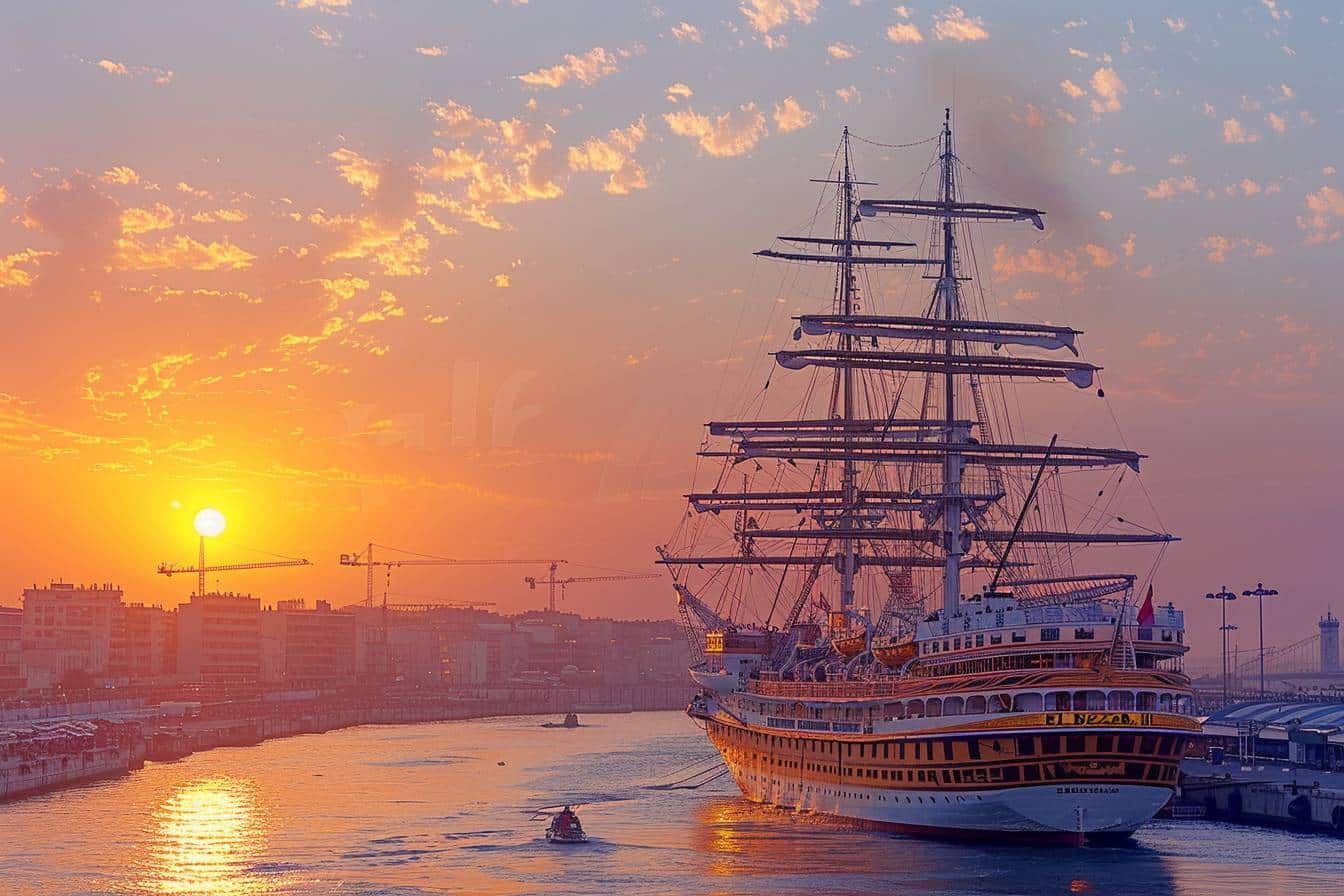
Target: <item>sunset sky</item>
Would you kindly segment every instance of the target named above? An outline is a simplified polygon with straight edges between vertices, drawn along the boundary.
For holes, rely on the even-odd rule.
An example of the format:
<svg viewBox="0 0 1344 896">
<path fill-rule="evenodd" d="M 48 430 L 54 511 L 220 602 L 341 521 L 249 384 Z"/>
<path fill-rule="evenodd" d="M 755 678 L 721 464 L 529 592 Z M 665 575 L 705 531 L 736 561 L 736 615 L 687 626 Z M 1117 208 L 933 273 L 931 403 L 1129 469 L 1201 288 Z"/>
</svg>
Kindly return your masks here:
<svg viewBox="0 0 1344 896">
<path fill-rule="evenodd" d="M 1157 596 L 1187 608 L 1197 655 L 1213 655 L 1217 607 L 1203 593 L 1263 581 L 1283 592 L 1266 623 L 1268 643 L 1295 642 L 1344 597 L 1327 561 L 1344 526 L 1339 346 L 1344 108 L 1339 62 L 1344 20 L 1331 2 L 895 5 L 867 0 L 748 0 L 742 3 L 246 0 L 230 4 L 13 3 L 2 11 L 5 131 L 0 141 L 0 294 L 8 337 L 0 363 L 0 603 L 17 604 L 24 585 L 55 579 L 120 582 L 131 601 L 176 604 L 195 581 L 153 575 L 157 562 L 194 560 L 191 514 L 214 505 L 230 520 L 211 557 L 241 563 L 274 554 L 313 559 L 314 569 L 226 574 L 219 583 L 263 597 L 362 598 L 363 577 L 335 560 L 371 541 L 459 558 L 549 559 L 646 572 L 683 512 L 704 421 L 732 413 L 793 329 L 788 315 L 824 307 L 826 289 L 749 254 L 810 217 L 844 124 L 856 134 L 857 174 L 897 197 L 917 186 L 933 147 L 883 148 L 933 137 L 949 104 L 976 199 L 1042 206 L 1049 227 L 984 230 L 978 266 L 1004 318 L 1069 323 L 1082 331 L 1128 445 L 1149 454 L 1143 480 L 1167 528 L 1181 536 L 1157 575 Z M 505 611 L 538 604 L 521 580 L 540 568 L 396 572 L 393 593 L 493 600 Z M 571 589 L 570 608 L 622 616 L 671 616 L 674 596 L 665 581 Z M 1085 394 L 1055 406 L 1031 433 L 1107 445 L 1118 437 L 1108 412 Z M 1253 606 L 1235 605 L 1243 648 L 1254 642 Z"/>
</svg>

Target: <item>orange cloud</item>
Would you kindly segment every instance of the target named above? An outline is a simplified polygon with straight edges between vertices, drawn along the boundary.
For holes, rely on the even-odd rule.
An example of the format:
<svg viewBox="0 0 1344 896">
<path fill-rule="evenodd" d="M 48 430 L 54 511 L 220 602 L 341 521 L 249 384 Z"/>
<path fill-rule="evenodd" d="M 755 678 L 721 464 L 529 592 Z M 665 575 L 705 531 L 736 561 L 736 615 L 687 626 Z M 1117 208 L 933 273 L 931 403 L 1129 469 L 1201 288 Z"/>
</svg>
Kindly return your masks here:
<svg viewBox="0 0 1344 896">
<path fill-rule="evenodd" d="M 776 28 L 794 21 L 804 24 L 810 24 L 814 19 L 821 0 L 749 0 L 738 9 L 747 19 L 752 28 L 759 33 L 766 34 Z"/>
<path fill-rule="evenodd" d="M 176 221 L 176 216 L 173 210 L 162 203 L 156 203 L 150 208 L 130 208 L 123 211 L 120 217 L 121 226 L 123 233 L 136 235 L 156 230 L 169 229 Z"/>
<path fill-rule="evenodd" d="M 607 193 L 621 195 L 647 187 L 646 171 L 630 155 L 645 138 L 647 131 L 644 116 L 625 129 L 612 129 L 605 140 L 590 138 L 578 147 L 570 147 L 568 151 L 568 162 L 570 169 L 577 172 L 589 171 L 611 174 L 603 189 Z"/>
<path fill-rule="evenodd" d="M 202 243 L 186 235 L 178 235 L 150 245 L 129 237 L 115 240 L 111 266 L 119 270 L 142 270 L 183 269 L 206 271 L 226 269 L 235 270 L 250 268 L 256 256 L 227 241 Z"/>
<path fill-rule="evenodd" d="M 619 71 L 619 63 L 618 54 L 610 53 L 600 46 L 593 48 L 583 55 L 566 54 L 562 62 L 556 65 L 517 76 L 517 79 L 534 88 L 558 88 L 573 80 L 584 86 L 589 86 L 604 77 Z"/>
<path fill-rule="evenodd" d="M 935 15 L 934 34 L 938 40 L 948 40 L 956 42 L 973 42 L 987 40 L 990 33 L 985 29 L 983 18 L 968 15 L 959 7 L 950 5 L 946 10 Z"/>
<path fill-rule="evenodd" d="M 773 115 L 776 129 L 783 133 L 799 130 L 808 126 L 814 119 L 813 114 L 807 110 L 793 97 L 789 96 L 774 106 Z"/>
<path fill-rule="evenodd" d="M 730 157 L 742 155 L 750 151 L 766 133 L 765 117 L 753 102 L 748 102 L 734 111 L 727 112 L 712 118 L 699 114 L 690 109 L 664 114 L 664 119 L 674 134 L 691 138 L 697 141 L 700 151 L 716 157 Z"/>
</svg>

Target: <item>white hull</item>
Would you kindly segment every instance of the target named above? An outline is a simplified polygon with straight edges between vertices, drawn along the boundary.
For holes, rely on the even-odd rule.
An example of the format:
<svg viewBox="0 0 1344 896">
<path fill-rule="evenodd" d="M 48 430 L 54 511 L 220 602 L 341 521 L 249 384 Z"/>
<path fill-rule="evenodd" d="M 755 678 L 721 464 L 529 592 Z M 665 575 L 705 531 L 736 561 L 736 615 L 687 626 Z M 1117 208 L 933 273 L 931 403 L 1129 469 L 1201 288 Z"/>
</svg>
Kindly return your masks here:
<svg viewBox="0 0 1344 896">
<path fill-rule="evenodd" d="M 947 793 L 810 782 L 773 777 L 749 768 L 731 768 L 743 796 L 751 801 L 793 810 L 838 816 L 874 824 L 936 833 L 999 836 L 1022 834 L 1076 835 L 1102 834 L 1117 835 L 1130 834 L 1156 814 L 1172 795 L 1168 787 L 1127 784 L 1050 784 Z"/>
</svg>

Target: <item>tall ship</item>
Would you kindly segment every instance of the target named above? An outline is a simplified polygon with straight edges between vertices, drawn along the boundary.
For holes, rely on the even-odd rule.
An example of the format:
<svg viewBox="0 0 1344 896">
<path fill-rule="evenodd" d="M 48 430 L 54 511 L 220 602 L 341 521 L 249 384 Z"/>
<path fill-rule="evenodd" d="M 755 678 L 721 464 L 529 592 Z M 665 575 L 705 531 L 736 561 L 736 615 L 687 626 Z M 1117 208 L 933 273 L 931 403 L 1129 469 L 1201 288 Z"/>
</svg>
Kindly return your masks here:
<svg viewBox="0 0 1344 896">
<path fill-rule="evenodd" d="M 871 199 L 854 173 L 850 132 L 845 129 L 811 224 L 756 255 L 790 264 L 788 284 L 820 280 L 816 313 L 799 313 L 760 390 L 743 398 L 741 419 L 709 422 L 688 507 L 660 559 L 672 572 L 699 691 L 690 707 L 748 800 L 929 835 L 1068 840 L 1128 837 L 1171 797 L 1188 739 L 1197 732 L 1181 610 L 1153 604 L 1152 574 L 1174 535 L 1118 514 L 1133 493 L 1142 455 L 1128 448 L 1087 447 L 1025 434 L 1021 411 L 1031 391 L 1055 390 L 1033 406 L 1049 420 L 1066 413 L 1067 392 L 1105 398 L 1096 366 L 1079 358 L 1079 331 L 1062 325 L 995 320 L 996 304 L 977 283 L 973 235 L 986 226 L 1022 222 L 1044 231 L 1043 210 L 967 200 L 949 112 L 930 146 L 920 199 Z M 1095 572 L 1090 553 L 1109 563 L 1117 545 L 1147 545 L 1156 556 L 1146 574 Z"/>
</svg>

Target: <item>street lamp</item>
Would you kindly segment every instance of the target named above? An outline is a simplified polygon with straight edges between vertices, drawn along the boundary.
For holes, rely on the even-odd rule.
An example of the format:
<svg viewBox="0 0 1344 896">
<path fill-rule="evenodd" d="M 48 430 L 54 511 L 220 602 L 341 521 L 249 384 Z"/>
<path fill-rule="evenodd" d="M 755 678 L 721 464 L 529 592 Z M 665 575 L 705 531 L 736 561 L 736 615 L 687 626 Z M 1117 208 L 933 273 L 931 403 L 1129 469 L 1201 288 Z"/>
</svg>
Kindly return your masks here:
<svg viewBox="0 0 1344 896">
<path fill-rule="evenodd" d="M 1222 639 L 1222 663 L 1223 693 L 1224 703 L 1228 703 L 1229 697 L 1228 664 L 1227 658 L 1228 638 L 1228 632 L 1236 627 L 1229 627 L 1226 616 L 1226 602 L 1237 600 L 1237 595 L 1227 590 L 1225 584 L 1218 593 L 1206 593 L 1206 599 L 1212 599 L 1220 601 L 1222 612 L 1222 624 L 1220 628 Z"/>
<path fill-rule="evenodd" d="M 1263 598 L 1267 596 L 1276 596 L 1280 593 L 1274 589 L 1266 589 L 1263 584 L 1258 582 L 1255 590 L 1243 590 L 1242 596 L 1257 596 L 1259 606 L 1259 661 L 1260 683 L 1260 697 L 1264 699 L 1265 691 L 1264 649 L 1263 638 Z"/>
</svg>

